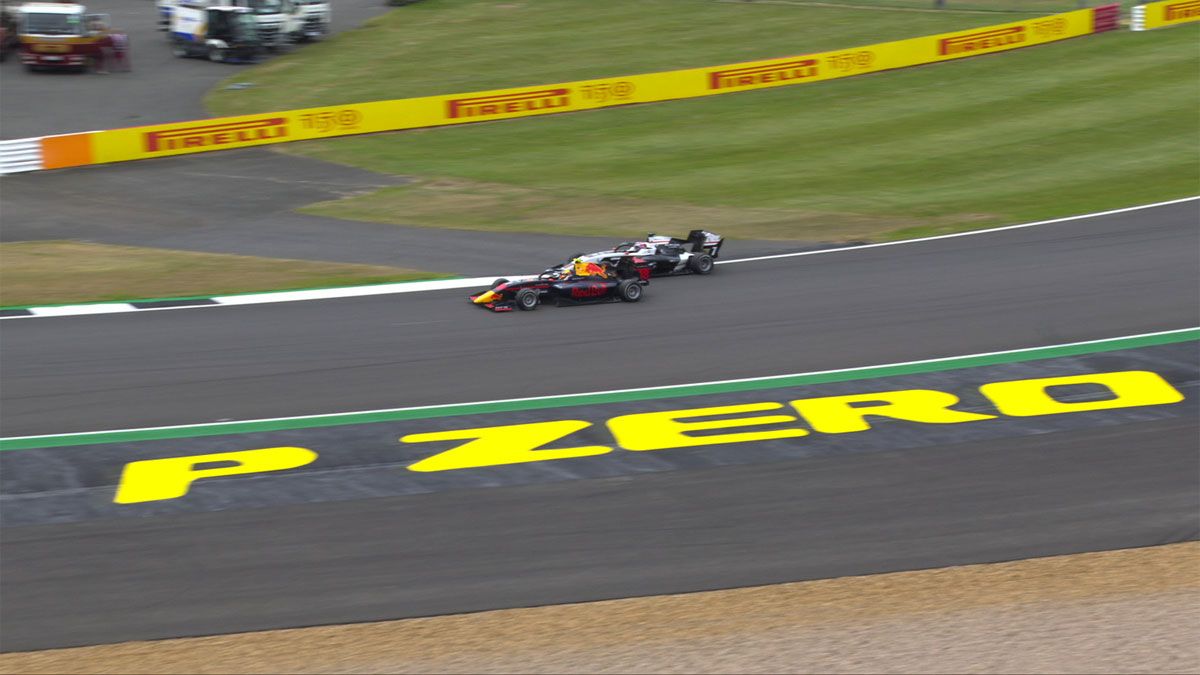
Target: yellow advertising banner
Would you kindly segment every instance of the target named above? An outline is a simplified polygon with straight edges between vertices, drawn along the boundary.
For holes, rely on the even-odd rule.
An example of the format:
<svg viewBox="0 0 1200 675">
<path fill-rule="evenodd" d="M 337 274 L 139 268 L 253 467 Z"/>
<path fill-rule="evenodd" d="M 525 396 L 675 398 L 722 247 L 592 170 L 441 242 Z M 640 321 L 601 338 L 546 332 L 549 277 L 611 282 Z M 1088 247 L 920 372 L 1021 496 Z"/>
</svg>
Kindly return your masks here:
<svg viewBox="0 0 1200 675">
<path fill-rule="evenodd" d="M 1178 25 L 1185 23 L 1200 21 L 1200 0 L 1167 0 L 1158 2 L 1153 2 L 1135 6 L 1132 11 L 1132 29 L 1138 31 Z"/>
<path fill-rule="evenodd" d="M 1086 35 L 1115 27 L 1116 4 L 974 29 L 827 52 L 701 68 L 516 88 L 305 109 L 93 132 L 91 162 L 107 163 L 331 137 L 489 121 L 722 94 L 821 81 L 1016 49 Z"/>
</svg>

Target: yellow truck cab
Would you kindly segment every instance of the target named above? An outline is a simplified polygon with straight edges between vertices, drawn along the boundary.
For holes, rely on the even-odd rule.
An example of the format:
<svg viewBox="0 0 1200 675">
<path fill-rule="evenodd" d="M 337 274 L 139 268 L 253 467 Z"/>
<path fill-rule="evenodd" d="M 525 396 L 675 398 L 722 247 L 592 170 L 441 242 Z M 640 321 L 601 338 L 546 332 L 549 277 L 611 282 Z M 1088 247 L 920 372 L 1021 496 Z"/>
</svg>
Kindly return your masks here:
<svg viewBox="0 0 1200 675">
<path fill-rule="evenodd" d="M 30 71 L 45 68 L 69 68 L 84 70 L 92 59 L 97 56 L 107 35 L 108 15 L 88 14 L 84 5 L 73 3 L 35 2 L 21 5 L 17 10 L 21 61 Z"/>
</svg>

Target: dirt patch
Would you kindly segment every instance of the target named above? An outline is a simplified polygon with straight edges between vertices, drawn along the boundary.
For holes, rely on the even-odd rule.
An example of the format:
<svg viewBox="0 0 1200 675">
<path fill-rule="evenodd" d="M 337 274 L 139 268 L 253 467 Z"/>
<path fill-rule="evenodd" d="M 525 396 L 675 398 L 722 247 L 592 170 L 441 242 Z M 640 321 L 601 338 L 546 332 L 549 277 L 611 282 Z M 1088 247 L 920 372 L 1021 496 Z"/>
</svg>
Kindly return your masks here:
<svg viewBox="0 0 1200 675">
<path fill-rule="evenodd" d="M 266 258 L 60 241 L 0 243 L 0 306 L 22 306 L 115 300 L 216 295 L 302 288 L 312 288 L 436 278 L 441 275 L 393 267 Z"/>
<path fill-rule="evenodd" d="M 476 614 L 0 655 L 0 671 L 19 673 L 521 672 L 1195 672 L 1200 669 L 1200 648 L 1194 638 L 1200 631 L 1200 543 L 1188 544 L 670 596 L 487 612 Z"/>
<path fill-rule="evenodd" d="M 965 223 L 981 224 L 1000 221 L 999 217 L 988 214 L 956 214 L 925 219 L 910 217 L 722 206 L 705 206 L 678 202 L 605 196 L 552 189 L 529 188 L 445 178 L 441 179 L 415 179 L 413 184 L 383 189 L 367 194 L 313 204 L 299 209 L 304 213 L 336 218 L 413 226 L 508 232 L 548 233 L 587 236 L 640 237 L 651 231 L 671 232 L 702 228 L 743 239 L 838 242 L 881 239 L 893 231 L 917 228 L 960 228 Z"/>
</svg>

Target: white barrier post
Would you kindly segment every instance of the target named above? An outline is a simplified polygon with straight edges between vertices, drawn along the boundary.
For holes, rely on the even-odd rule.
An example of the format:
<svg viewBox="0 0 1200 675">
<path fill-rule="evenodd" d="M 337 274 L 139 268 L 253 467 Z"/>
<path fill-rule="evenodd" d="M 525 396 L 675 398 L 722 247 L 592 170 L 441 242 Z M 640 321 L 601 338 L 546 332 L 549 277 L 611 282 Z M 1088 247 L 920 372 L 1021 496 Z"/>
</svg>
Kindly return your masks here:
<svg viewBox="0 0 1200 675">
<path fill-rule="evenodd" d="M 43 170 L 43 163 L 41 137 L 28 138 L 0 141 L 0 175 Z"/>
<path fill-rule="evenodd" d="M 1145 7 L 1143 4 L 1139 4 L 1132 7 L 1131 20 L 1131 30 L 1136 31 L 1141 31 L 1145 30 Z"/>
</svg>

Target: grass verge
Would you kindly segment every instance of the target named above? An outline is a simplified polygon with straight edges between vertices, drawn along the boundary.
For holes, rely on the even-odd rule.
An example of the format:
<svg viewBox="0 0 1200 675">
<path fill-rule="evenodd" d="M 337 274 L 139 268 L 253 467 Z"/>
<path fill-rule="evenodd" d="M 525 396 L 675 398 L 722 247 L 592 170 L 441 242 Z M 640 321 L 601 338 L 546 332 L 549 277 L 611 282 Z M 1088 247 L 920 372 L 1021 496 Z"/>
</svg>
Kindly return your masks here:
<svg viewBox="0 0 1200 675">
<path fill-rule="evenodd" d="M 0 243 L 0 306 L 13 307 L 105 301 L 122 301 L 151 298 L 205 296 L 306 288 L 332 287 L 438 278 L 435 274 L 391 267 L 251 257 L 60 241 Z"/>
<path fill-rule="evenodd" d="M 446 228 L 626 236 L 651 230 L 703 225 L 732 237 L 837 241 L 923 236 L 1159 201 L 1194 194 L 1200 185 L 1199 25 L 1146 33 L 1116 32 L 1003 54 L 848 79 L 725 96 L 539 118 L 297 144 L 287 151 L 414 178 L 413 184 L 304 208 L 304 212 L 334 217 Z M 671 1 L 586 4 L 549 0 L 537 3 L 434 2 L 383 17 L 346 39 L 365 40 L 349 51 L 336 41 L 253 71 L 254 89 L 213 94 L 209 102 L 225 113 L 534 83 L 707 64 L 824 49 L 1002 21 L 1009 17 L 866 11 L 843 8 Z M 364 54 L 381 65 L 351 69 L 364 75 L 337 75 L 337 62 Z M 660 49 L 663 34 L 673 35 L 671 49 Z"/>
<path fill-rule="evenodd" d="M 1080 2 L 1076 0 L 942 0 L 943 7 L 936 7 L 935 0 L 747 0 L 770 4 L 801 6 L 854 7 L 866 7 L 885 10 L 946 13 L 944 12 L 1007 13 L 1048 14 L 1070 11 L 1080 8 Z M 1122 6 L 1127 7 L 1137 4 L 1137 0 L 1119 0 Z M 742 2 L 746 0 L 714 0 L 718 2 Z M 1089 2 L 1088 6 L 1096 6 L 1107 2 Z"/>
<path fill-rule="evenodd" d="M 889 239 L 929 235 L 1151 202 L 1195 194 L 1200 184 L 1200 144 L 1197 29 L 1153 34 L 1113 33 L 999 56 L 771 91 L 468 127 L 308 144 L 294 150 L 318 158 L 418 177 L 414 184 L 305 208 L 306 212 L 336 217 L 441 227 L 626 235 L 670 225 L 698 223 L 733 237 L 818 240 Z"/>
<path fill-rule="evenodd" d="M 204 100 L 213 113 L 229 115 L 520 86 L 678 69 L 840 48 L 1026 18 L 1028 13 L 978 15 L 949 12 L 873 12 L 861 9 L 752 2 L 718 2 L 711 0 L 614 0 L 582 3 L 577 0 L 426 0 L 369 20 L 361 27 L 231 76 L 223 84 L 252 81 L 253 87 L 231 90 L 219 85 Z"/>
</svg>

